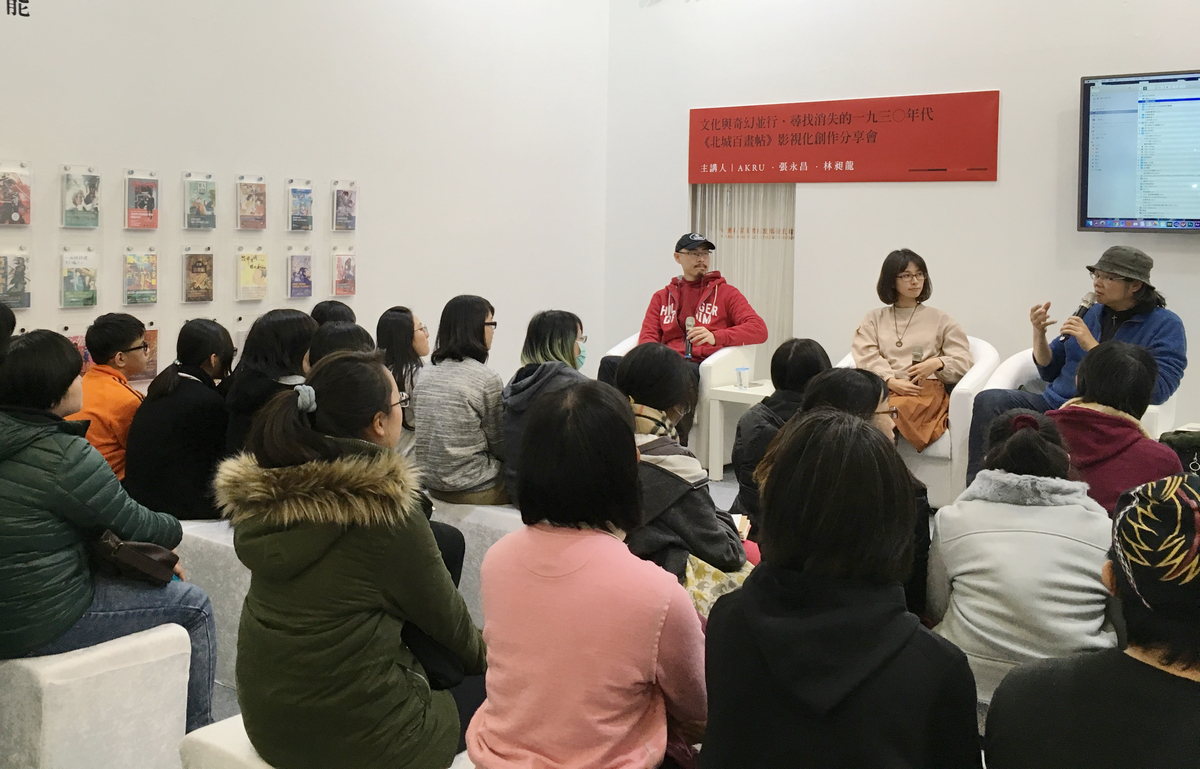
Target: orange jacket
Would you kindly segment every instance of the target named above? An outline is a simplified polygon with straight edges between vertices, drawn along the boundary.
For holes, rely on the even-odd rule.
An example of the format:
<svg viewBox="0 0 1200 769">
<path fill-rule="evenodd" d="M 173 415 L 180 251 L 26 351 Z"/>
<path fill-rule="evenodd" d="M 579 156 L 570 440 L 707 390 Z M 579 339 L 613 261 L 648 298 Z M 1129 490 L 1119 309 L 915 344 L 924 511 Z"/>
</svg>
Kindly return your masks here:
<svg viewBox="0 0 1200 769">
<path fill-rule="evenodd" d="M 127 439 L 132 419 L 143 398 L 142 394 L 130 386 L 122 372 L 105 365 L 93 365 L 83 376 L 83 409 L 68 417 L 69 420 L 86 420 L 90 422 L 86 436 L 91 445 L 99 451 L 112 468 L 118 479 L 123 479 L 125 475 L 125 460 Z"/>
</svg>

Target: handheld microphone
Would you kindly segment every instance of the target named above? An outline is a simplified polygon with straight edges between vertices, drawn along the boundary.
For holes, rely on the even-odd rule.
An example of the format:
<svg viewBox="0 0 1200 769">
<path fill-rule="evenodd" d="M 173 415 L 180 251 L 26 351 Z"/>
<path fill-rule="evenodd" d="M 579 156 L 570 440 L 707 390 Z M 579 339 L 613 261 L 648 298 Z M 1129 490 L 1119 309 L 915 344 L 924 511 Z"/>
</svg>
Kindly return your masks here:
<svg viewBox="0 0 1200 769">
<path fill-rule="evenodd" d="M 1095 304 L 1096 296 L 1094 292 L 1089 292 L 1081 298 L 1079 306 L 1072 317 L 1083 317 L 1091 307 Z M 1068 334 L 1062 334 L 1059 338 L 1060 342 L 1065 343 L 1068 338 Z"/>
<path fill-rule="evenodd" d="M 691 331 L 695 325 L 695 318 L 690 316 L 685 319 L 685 359 L 692 359 L 692 342 L 686 335 L 686 333 Z"/>
</svg>

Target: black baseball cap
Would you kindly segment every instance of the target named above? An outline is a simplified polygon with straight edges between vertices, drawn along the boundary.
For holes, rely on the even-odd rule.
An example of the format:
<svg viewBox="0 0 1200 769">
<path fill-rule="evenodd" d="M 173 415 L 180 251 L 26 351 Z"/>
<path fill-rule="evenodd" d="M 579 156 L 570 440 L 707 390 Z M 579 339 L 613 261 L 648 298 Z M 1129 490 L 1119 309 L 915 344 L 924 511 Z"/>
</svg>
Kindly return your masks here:
<svg viewBox="0 0 1200 769">
<path fill-rule="evenodd" d="M 675 252 L 679 252 L 700 249 L 715 250 L 715 245 L 709 241 L 702 235 L 698 233 L 692 232 L 683 235 L 678 241 L 675 247 Z"/>
</svg>

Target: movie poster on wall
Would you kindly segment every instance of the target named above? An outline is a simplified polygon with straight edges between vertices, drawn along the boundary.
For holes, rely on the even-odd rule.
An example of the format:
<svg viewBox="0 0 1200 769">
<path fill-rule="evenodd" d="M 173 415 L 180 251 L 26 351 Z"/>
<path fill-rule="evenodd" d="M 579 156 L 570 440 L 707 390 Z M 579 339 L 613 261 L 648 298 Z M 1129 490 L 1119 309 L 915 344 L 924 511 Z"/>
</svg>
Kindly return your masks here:
<svg viewBox="0 0 1200 769">
<path fill-rule="evenodd" d="M 311 182 L 307 180 L 289 179 L 287 187 L 288 231 L 311 231 L 313 227 L 313 191 Z"/>
<path fill-rule="evenodd" d="M 208 302 L 213 301 L 214 295 L 214 259 L 210 249 L 203 252 L 186 250 L 183 259 L 183 301 L 187 303 Z"/>
<path fill-rule="evenodd" d="M 63 213 L 62 224 L 63 228 L 95 228 L 99 226 L 100 208 L 100 196 L 99 192 L 101 177 L 93 168 L 65 166 L 62 176 L 62 207 Z"/>
<path fill-rule="evenodd" d="M 126 229 L 154 229 L 158 228 L 159 208 L 159 183 L 157 178 L 131 176 L 126 179 Z"/>
<path fill-rule="evenodd" d="M 123 305 L 151 304 L 158 303 L 158 254 L 151 252 L 127 252 L 125 256 L 123 279 Z"/>
<path fill-rule="evenodd" d="M 312 256 L 307 246 L 302 252 L 289 254 L 289 267 L 288 298 L 306 298 L 312 296 Z"/>
<path fill-rule="evenodd" d="M 30 276 L 30 263 L 27 253 L 19 252 L 0 253 L 0 303 L 11 309 L 28 309 L 31 305 L 31 293 L 29 288 Z"/>
<path fill-rule="evenodd" d="M 239 180 L 236 185 L 236 193 L 238 210 L 237 229 L 250 230 L 266 230 L 267 188 L 264 177 L 244 174 L 239 176 Z"/>
<path fill-rule="evenodd" d="M 23 226 L 31 223 L 31 176 L 24 170 L 29 166 L 24 163 L 0 163 L 0 226 Z"/>
<path fill-rule="evenodd" d="M 184 174 L 185 197 L 185 229 L 216 229 L 216 185 L 212 180 L 212 173 L 188 172 Z"/>
<path fill-rule="evenodd" d="M 61 304 L 62 308 L 94 307 L 97 303 L 97 284 L 99 261 L 99 255 L 90 249 L 86 251 L 64 251 L 61 260 Z"/>
<path fill-rule="evenodd" d="M 333 269 L 334 276 L 333 291 L 333 296 L 354 296 L 356 292 L 356 277 L 357 257 L 352 253 L 335 253 Z"/>
<path fill-rule="evenodd" d="M 333 218 L 333 231 L 356 231 L 357 195 L 357 186 L 355 181 L 335 180 L 333 184 L 333 198 L 332 202 Z"/>
<path fill-rule="evenodd" d="M 268 278 L 268 255 L 260 251 L 243 251 L 238 253 L 238 267 L 236 281 L 236 300 L 241 301 L 255 301 L 267 298 Z"/>
</svg>

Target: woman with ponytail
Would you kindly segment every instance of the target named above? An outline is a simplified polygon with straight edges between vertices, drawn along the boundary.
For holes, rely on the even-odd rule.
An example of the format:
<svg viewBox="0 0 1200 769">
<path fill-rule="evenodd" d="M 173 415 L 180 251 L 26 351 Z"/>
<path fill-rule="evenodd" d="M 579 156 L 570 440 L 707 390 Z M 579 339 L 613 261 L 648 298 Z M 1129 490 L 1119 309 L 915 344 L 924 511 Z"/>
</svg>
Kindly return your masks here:
<svg viewBox="0 0 1200 769">
<path fill-rule="evenodd" d="M 998 416 L 988 427 L 982 470 L 954 503 L 936 513 L 929 561 L 928 614 L 937 624 L 934 630 L 966 652 L 977 682 L 981 718 L 999 681 L 1018 663 L 1114 647 L 1117 639 L 1106 612 L 1109 594 L 1100 578 L 1111 542 L 1110 522 L 1104 509 L 1088 495 L 1087 483 L 1070 479 L 1071 461 L 1052 419 L 1027 409 L 1014 409 Z"/>
<path fill-rule="evenodd" d="M 220 517 L 212 497 L 211 484 L 217 465 L 224 456 L 229 417 L 225 402 L 217 390 L 216 382 L 228 377 L 235 351 L 229 332 L 217 322 L 206 319 L 193 319 L 184 324 L 177 339 L 175 360 L 152 381 L 145 399 L 132 420 L 126 450 L 125 488 L 133 498 L 150 509 L 169 513 L 180 519 L 210 519 Z"/>
<path fill-rule="evenodd" d="M 451 692 L 435 677 L 429 647 L 434 645 L 467 675 L 482 674 L 485 664 L 484 645 L 445 562 L 449 560 L 419 502 L 419 477 L 411 462 L 394 450 L 402 429 L 401 392 L 377 353 L 342 351 L 322 358 L 302 383 L 276 395 L 256 414 L 244 453 L 221 464 L 215 482 L 217 501 L 233 527 L 235 552 L 253 575 L 239 625 L 237 671 L 239 704 L 248 737 L 262 758 L 277 769 L 318 769 L 334 767 L 440 769 L 449 765 L 463 743 L 464 723 L 483 698 L 468 700 L 472 678 Z M 423 631 L 419 643 L 410 631 Z"/>
</svg>

